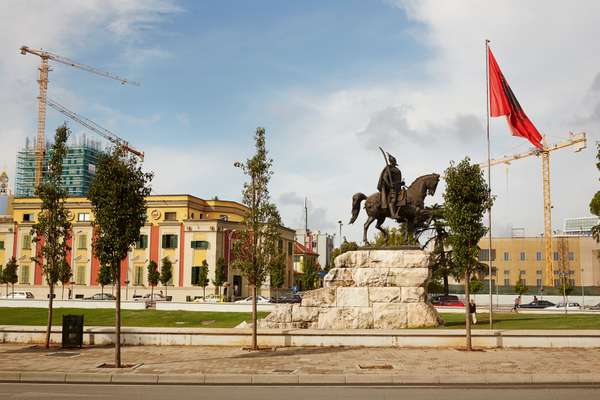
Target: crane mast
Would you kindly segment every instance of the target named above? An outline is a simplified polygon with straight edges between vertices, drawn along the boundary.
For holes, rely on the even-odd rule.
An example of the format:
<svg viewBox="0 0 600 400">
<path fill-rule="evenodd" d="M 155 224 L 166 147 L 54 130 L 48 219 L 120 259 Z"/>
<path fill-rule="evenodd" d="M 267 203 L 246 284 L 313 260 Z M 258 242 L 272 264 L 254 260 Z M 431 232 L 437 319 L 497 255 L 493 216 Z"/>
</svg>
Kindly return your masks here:
<svg viewBox="0 0 600 400">
<path fill-rule="evenodd" d="M 129 152 L 139 157 L 143 162 L 144 156 L 144 152 L 138 150 L 128 145 L 128 142 L 119 137 L 115 134 L 107 129 L 99 125 L 93 121 L 72 111 L 55 101 L 49 98 L 46 98 L 47 105 L 62 113 L 74 121 L 94 132 L 116 145 L 122 147 Z"/>
<path fill-rule="evenodd" d="M 43 175 L 43 165 L 45 153 L 45 133 L 46 111 L 48 82 L 49 64 L 50 60 L 89 72 L 101 76 L 121 82 L 121 84 L 131 84 L 139 87 L 139 83 L 118 76 L 91 66 L 79 63 L 54 53 L 39 49 L 31 48 L 27 46 L 21 46 L 20 51 L 21 55 L 32 54 L 38 56 L 41 60 L 38 83 L 39 87 L 38 104 L 38 117 L 36 141 L 35 184 L 36 189 L 42 183 Z"/>
<path fill-rule="evenodd" d="M 552 259 L 552 235 L 551 212 L 552 207 L 550 193 L 550 153 L 570 146 L 576 146 L 575 153 L 585 149 L 587 144 L 586 132 L 576 134 L 571 133 L 567 140 L 548 146 L 544 137 L 543 149 L 534 149 L 523 153 L 506 156 L 496 159 L 491 160 L 489 165 L 509 164 L 513 161 L 533 156 L 541 156 L 542 166 L 543 195 L 544 207 L 544 257 L 545 263 L 544 286 L 554 286 L 553 276 Z M 487 168 L 488 162 L 478 164 L 482 168 Z"/>
</svg>

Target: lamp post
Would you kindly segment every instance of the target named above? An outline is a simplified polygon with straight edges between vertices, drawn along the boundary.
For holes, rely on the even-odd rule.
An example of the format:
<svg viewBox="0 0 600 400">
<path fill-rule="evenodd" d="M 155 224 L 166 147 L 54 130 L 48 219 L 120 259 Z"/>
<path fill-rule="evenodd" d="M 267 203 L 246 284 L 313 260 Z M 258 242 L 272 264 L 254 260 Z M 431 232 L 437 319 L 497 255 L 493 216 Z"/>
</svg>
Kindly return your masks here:
<svg viewBox="0 0 600 400">
<path fill-rule="evenodd" d="M 339 233 L 340 247 L 341 249 L 342 241 L 342 226 L 343 224 L 341 220 L 338 221 L 339 227 Z"/>
<path fill-rule="evenodd" d="M 584 281 L 583 279 L 584 269 L 582 264 L 580 279 L 581 289 L 582 298 L 582 302 L 581 306 L 583 311 L 585 308 L 585 300 L 584 285 Z"/>
</svg>

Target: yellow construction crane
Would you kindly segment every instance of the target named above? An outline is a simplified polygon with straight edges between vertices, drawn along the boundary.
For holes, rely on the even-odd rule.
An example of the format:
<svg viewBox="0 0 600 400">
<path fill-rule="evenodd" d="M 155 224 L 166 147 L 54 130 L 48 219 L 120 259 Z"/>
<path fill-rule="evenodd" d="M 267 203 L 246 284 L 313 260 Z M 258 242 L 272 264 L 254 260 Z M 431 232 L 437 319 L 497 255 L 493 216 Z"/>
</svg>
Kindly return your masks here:
<svg viewBox="0 0 600 400">
<path fill-rule="evenodd" d="M 139 157 L 143 162 L 144 156 L 144 152 L 129 146 L 128 142 L 122 139 L 112 132 L 89 119 L 77 114 L 55 101 L 47 97 L 46 100 L 47 105 L 67 116 L 76 122 L 96 133 L 115 144 L 122 147 L 129 152 Z"/>
<path fill-rule="evenodd" d="M 49 60 L 57 62 L 108 78 L 119 81 L 123 84 L 131 84 L 139 86 L 139 83 L 129 80 L 84 64 L 78 63 L 65 57 L 43 50 L 23 46 L 19 49 L 22 55 L 31 54 L 36 55 L 41 58 L 41 63 L 39 69 L 39 77 L 38 82 L 39 86 L 38 107 L 38 118 L 36 150 L 35 187 L 39 186 L 42 181 L 42 172 L 45 149 L 45 140 L 46 100 L 48 84 Z"/>
<path fill-rule="evenodd" d="M 553 286 L 552 249 L 551 201 L 550 196 L 550 152 L 571 146 L 575 146 L 575 153 L 585 149 L 587 144 L 586 133 L 582 133 L 576 134 L 570 133 L 569 137 L 567 140 L 551 145 L 547 145 L 545 136 L 543 143 L 543 149 L 533 149 L 527 152 L 513 155 L 506 156 L 496 159 L 490 160 L 490 166 L 501 164 L 509 164 L 513 161 L 533 156 L 541 156 L 542 164 L 543 192 L 544 208 L 544 236 L 545 258 L 545 263 L 544 286 Z M 478 164 L 482 168 L 488 168 L 488 162 Z"/>
</svg>

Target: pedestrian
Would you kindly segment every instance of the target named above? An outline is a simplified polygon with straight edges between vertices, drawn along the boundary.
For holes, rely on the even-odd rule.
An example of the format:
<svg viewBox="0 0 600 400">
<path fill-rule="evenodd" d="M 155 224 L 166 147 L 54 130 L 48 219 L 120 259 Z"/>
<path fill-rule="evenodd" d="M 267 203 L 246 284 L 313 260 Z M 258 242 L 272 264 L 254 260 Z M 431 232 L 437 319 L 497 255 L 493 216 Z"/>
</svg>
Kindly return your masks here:
<svg viewBox="0 0 600 400">
<path fill-rule="evenodd" d="M 538 302 L 538 300 L 537 296 L 534 295 L 533 302 L 536 303 Z"/>
<path fill-rule="evenodd" d="M 477 324 L 476 309 L 476 305 L 474 301 L 474 299 L 470 299 L 469 305 L 469 309 L 471 321 L 473 324 Z"/>
<path fill-rule="evenodd" d="M 518 309 L 521 303 L 521 297 L 519 296 L 515 298 L 514 303 L 512 310 L 513 311 L 518 313 Z"/>
<path fill-rule="evenodd" d="M 68 289 L 68 299 L 72 299 L 72 289 L 70 286 Z"/>
</svg>

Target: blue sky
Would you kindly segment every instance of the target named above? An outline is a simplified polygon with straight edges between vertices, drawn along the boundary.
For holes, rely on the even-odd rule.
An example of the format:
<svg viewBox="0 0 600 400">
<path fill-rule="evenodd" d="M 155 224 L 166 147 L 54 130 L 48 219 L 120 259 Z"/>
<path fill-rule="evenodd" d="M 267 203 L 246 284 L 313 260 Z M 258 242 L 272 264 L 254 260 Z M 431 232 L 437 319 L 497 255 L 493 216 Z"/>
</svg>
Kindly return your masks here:
<svg viewBox="0 0 600 400">
<path fill-rule="evenodd" d="M 15 151 L 36 131 L 37 57 L 19 55 L 18 46 L 40 47 L 142 83 L 141 87 L 129 87 L 59 64 L 53 67 L 48 93 L 51 98 L 108 128 L 146 152 L 145 166 L 156 174 L 153 186 L 156 193 L 187 193 L 238 200 L 243 178 L 232 162 L 252 155 L 252 135 L 257 126 L 265 126 L 275 171 L 271 191 L 288 226 L 301 226 L 303 197 L 309 197 L 310 206 L 310 227 L 336 233 L 336 221 L 349 219 L 350 197 L 356 192 L 372 193 L 383 162 L 377 148 L 380 144 L 396 156 L 408 182 L 427 172 L 443 173 L 449 162 L 468 156 L 477 161 L 485 159 L 485 109 L 483 39 L 490 38 L 498 61 L 523 107 L 551 143 L 565 138 L 569 131 L 587 131 L 592 145 L 600 126 L 600 46 L 595 39 L 600 33 L 595 17 L 600 11 L 597 1 L 581 1 L 564 7 L 559 1 L 510 1 L 493 3 L 470 0 L 446 2 L 424 0 L 290 1 L 66 0 L 14 0 L 0 3 L 0 113 L 5 124 L 0 130 L 0 167 L 14 173 Z M 497 233 L 508 234 L 511 227 L 525 227 L 529 236 L 542 230 L 540 160 L 528 159 L 512 165 L 508 173 L 501 167 L 492 171 L 493 189 L 498 196 L 494 216 Z M 596 187 L 593 150 L 574 156 L 569 150 L 553 156 L 554 226 L 560 228 L 564 218 L 588 215 L 587 204 Z M 528 142 L 510 136 L 504 119 L 492 119 L 492 152 L 497 156 L 528 150 Z M 49 110 L 47 135 L 65 118 Z M 343 228 L 350 239 L 359 239 L 363 215 L 356 226 Z M 429 203 L 440 202 L 443 184 Z M 75 136 L 86 131 L 71 122 Z M 515 207 L 526 199 L 532 207 Z M 573 185 L 573 170 L 582 184 Z"/>
</svg>

